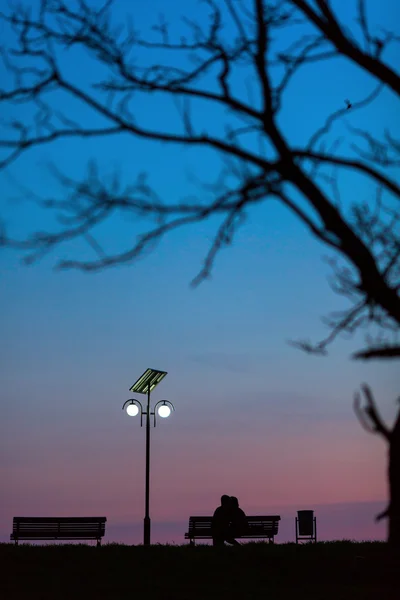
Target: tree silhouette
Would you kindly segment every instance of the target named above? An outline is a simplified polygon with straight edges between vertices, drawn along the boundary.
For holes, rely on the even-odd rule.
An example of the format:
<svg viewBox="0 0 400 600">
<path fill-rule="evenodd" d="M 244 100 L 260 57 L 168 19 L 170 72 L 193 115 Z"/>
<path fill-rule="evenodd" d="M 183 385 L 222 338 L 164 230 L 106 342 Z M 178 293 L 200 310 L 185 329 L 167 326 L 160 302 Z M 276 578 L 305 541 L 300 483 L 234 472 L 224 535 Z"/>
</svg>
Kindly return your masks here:
<svg viewBox="0 0 400 600">
<path fill-rule="evenodd" d="M 398 44 L 400 35 L 370 25 L 364 0 L 358 0 L 354 29 L 344 25 L 327 0 L 206 0 L 209 22 L 201 25 L 185 16 L 181 35 L 173 34 L 163 16 L 145 39 L 129 24 L 117 29 L 112 18 L 113 0 L 101 5 L 84 0 L 43 0 L 12 8 L 0 15 L 4 28 L 13 32 L 13 43 L 2 48 L 2 57 L 13 83 L 0 92 L 0 107 L 25 111 L 23 119 L 7 118 L 0 135 L 0 169 L 5 169 L 23 155 L 41 146 L 70 138 L 105 138 L 117 135 L 159 143 L 211 150 L 220 154 L 225 164 L 217 181 L 210 186 L 212 197 L 164 202 L 141 174 L 134 173 L 127 187 L 115 177 L 109 182 L 92 160 L 83 179 L 75 181 L 53 166 L 53 172 L 66 189 L 61 198 L 32 198 L 55 213 L 57 225 L 53 231 L 34 231 L 25 239 L 14 239 L 3 224 L 0 243 L 23 251 L 26 263 L 34 262 L 56 246 L 83 237 L 94 251 L 92 260 L 62 260 L 57 266 L 92 271 L 134 260 L 171 230 L 217 216 L 220 222 L 195 284 L 209 276 L 218 252 L 233 241 L 237 229 L 252 206 L 274 198 L 295 215 L 316 239 L 331 250 L 332 288 L 349 300 L 350 307 L 327 317 L 330 334 L 318 343 L 295 342 L 306 351 L 323 353 L 338 334 L 366 327 L 379 333 L 352 357 L 363 359 L 399 357 L 400 285 L 399 185 L 395 177 L 400 163 L 400 141 L 388 130 L 379 135 L 346 122 L 351 143 L 332 137 L 334 126 L 372 105 L 384 91 L 400 96 L 400 76 L 387 58 L 391 46 Z M 321 63 L 327 66 L 339 56 L 371 79 L 371 93 L 360 99 L 343 97 L 343 105 L 329 115 L 303 145 L 290 142 L 280 119 L 285 98 L 290 94 L 290 84 L 302 70 Z M 99 226 L 117 213 L 153 221 L 122 253 L 109 254 L 98 237 Z M 137 101 L 144 98 L 160 98 L 160 111 L 167 100 L 176 104 L 180 117 L 179 127 L 166 122 L 161 129 L 136 116 Z M 343 202 L 338 189 L 338 173 L 349 172 L 368 181 L 375 198 L 356 200 L 348 194 Z M 65 66 L 70 50 L 86 52 L 96 65 L 85 83 Z M 212 123 L 200 130 L 196 118 L 198 111 L 224 110 L 224 131 Z M 252 90 L 239 92 L 237 83 L 245 69 L 251 78 Z M 79 102 L 94 119 L 78 119 L 73 104 Z M 392 504 L 389 517 L 400 514 L 398 503 Z M 59 105 L 61 95 L 73 101 Z"/>
</svg>

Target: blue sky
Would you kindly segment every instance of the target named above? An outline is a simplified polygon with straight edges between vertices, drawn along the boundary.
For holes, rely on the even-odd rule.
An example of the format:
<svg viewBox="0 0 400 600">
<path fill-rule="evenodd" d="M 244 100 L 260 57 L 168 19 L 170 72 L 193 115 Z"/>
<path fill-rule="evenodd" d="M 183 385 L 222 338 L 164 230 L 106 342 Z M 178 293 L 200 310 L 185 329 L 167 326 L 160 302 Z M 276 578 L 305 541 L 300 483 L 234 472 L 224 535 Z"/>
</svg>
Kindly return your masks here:
<svg viewBox="0 0 400 600">
<path fill-rule="evenodd" d="M 356 363 L 349 360 L 350 353 L 365 344 L 361 331 L 352 340 L 338 339 L 325 358 L 308 356 L 286 344 L 289 339 L 308 338 L 316 342 L 328 332 L 320 317 L 343 306 L 343 300 L 333 294 L 326 279 L 330 271 L 323 257 L 330 255 L 287 210 L 272 200 L 251 209 L 232 246 L 219 254 L 211 278 L 193 290 L 190 285 L 214 236 L 216 220 L 171 233 L 150 253 L 134 263 L 89 275 L 74 271 L 53 271 L 56 261 L 70 256 L 88 257 L 90 252 L 81 240 L 60 247 L 31 268 L 21 264 L 18 254 L 4 249 L 0 255 L 2 277 L 1 312 L 2 443 L 0 468 L 6 496 L 5 508 L 0 515 L 0 535 L 7 537 L 13 514 L 36 511 L 56 514 L 81 509 L 108 514 L 114 522 L 140 523 L 143 502 L 144 432 L 121 413 L 121 405 L 129 396 L 128 388 L 148 366 L 168 371 L 168 375 L 153 396 L 173 400 L 177 413 L 154 431 L 153 476 L 155 516 L 160 522 L 177 521 L 177 512 L 191 514 L 194 506 L 205 511 L 218 503 L 222 483 L 235 488 L 248 513 L 254 507 L 320 505 L 385 501 L 385 444 L 362 431 L 352 410 L 352 394 L 364 380 L 372 386 L 384 418 L 393 421 L 399 387 L 398 367 L 390 363 Z M 63 193 L 44 165 L 52 160 L 70 177 L 82 177 L 88 160 L 94 157 L 103 173 L 119 169 L 125 183 L 141 171 L 149 171 L 149 181 L 167 202 L 200 192 L 187 178 L 188 171 L 209 182 L 221 167 L 214 152 L 154 144 L 125 136 L 101 140 L 67 140 L 26 153 L 1 175 L 2 211 L 16 235 L 52 226 L 52 215 L 21 199 L 20 184 L 44 196 Z M 301 144 L 333 110 L 343 107 L 345 97 L 357 102 L 374 88 L 375 83 L 340 59 L 320 67 L 311 67 L 290 87 L 281 116 L 282 126 L 293 143 Z M 185 13 L 200 21 L 204 10 L 195 2 L 150 0 L 145 6 L 140 2 L 116 2 L 115 21 L 131 11 L 143 33 L 161 9 L 177 28 L 176 15 Z M 375 105 L 348 118 L 350 124 L 377 132 L 399 123 L 392 95 L 384 91 Z M 143 226 L 130 219 L 115 219 L 101 229 L 101 238 L 106 248 L 124 248 Z M 178 123 L 171 106 L 151 100 L 140 101 L 137 115 L 154 126 L 173 127 Z M 344 173 L 339 179 L 343 201 L 374 197 L 375 190 L 365 181 Z M 371 21 L 389 25 L 400 18 L 398 2 L 367 3 Z M 222 113 L 198 106 L 195 121 L 213 131 L 222 131 Z M 83 81 L 92 64 L 88 57 L 68 59 L 68 68 Z M 302 486 L 300 474 L 312 464 L 313 473 L 310 488 Z M 352 3 L 338 3 L 344 20 L 350 22 Z M 341 124 L 333 135 L 345 135 L 348 144 L 348 130 Z M 73 110 L 75 119 L 86 119 L 78 105 Z M 259 473 L 274 486 L 258 484 Z M 240 465 L 236 474 L 231 461 Z M 69 110 L 66 98 L 60 106 Z"/>
</svg>

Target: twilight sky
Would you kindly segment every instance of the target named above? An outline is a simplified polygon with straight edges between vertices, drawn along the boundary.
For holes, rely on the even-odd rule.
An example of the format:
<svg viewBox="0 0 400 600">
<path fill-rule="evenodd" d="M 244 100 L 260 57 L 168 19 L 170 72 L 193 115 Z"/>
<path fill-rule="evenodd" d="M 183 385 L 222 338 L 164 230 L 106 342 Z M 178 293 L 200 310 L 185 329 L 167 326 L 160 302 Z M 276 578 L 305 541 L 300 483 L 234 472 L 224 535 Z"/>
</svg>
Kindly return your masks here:
<svg viewBox="0 0 400 600">
<path fill-rule="evenodd" d="M 280 205 L 269 201 L 251 210 L 233 245 L 218 256 L 211 279 L 193 290 L 188 284 L 198 271 L 216 228 L 215 220 L 170 234 L 151 252 L 133 264 L 89 275 L 73 271 L 53 271 L 56 259 L 90 256 L 82 241 L 60 247 L 32 267 L 23 266 L 16 252 L 0 252 L 2 291 L 0 298 L 1 323 L 0 542 L 9 540 L 13 516 L 90 515 L 108 516 L 106 540 L 141 544 L 144 507 L 145 432 L 136 420 L 122 413 L 122 403 L 131 396 L 128 389 L 148 366 L 169 372 L 153 395 L 153 402 L 165 398 L 174 402 L 176 412 L 152 431 L 151 500 L 152 541 L 182 543 L 189 515 L 211 513 L 224 492 L 236 496 L 247 514 L 282 514 L 280 541 L 294 540 L 294 519 L 297 509 L 315 509 L 321 539 L 379 539 L 385 537 L 385 524 L 375 524 L 372 517 L 386 505 L 386 447 L 381 439 L 367 434 L 358 423 L 352 409 L 352 395 L 364 380 L 372 387 L 385 421 L 393 423 L 399 391 L 398 365 L 387 363 L 356 363 L 349 360 L 350 353 L 364 344 L 364 333 L 335 342 L 326 358 L 308 356 L 287 344 L 288 339 L 309 338 L 316 342 L 328 332 L 320 317 L 346 305 L 328 287 L 327 250 L 312 239 L 301 224 Z M 188 173 L 210 182 L 221 168 L 216 153 L 119 138 L 63 141 L 26 153 L 0 176 L 2 211 L 15 235 L 52 226 L 52 215 L 21 199 L 20 184 L 47 198 L 62 192 L 45 165 L 52 160 L 70 177 L 83 177 L 88 160 L 94 157 L 107 175 L 118 167 L 125 181 L 142 171 L 149 171 L 149 181 L 168 202 L 199 192 Z M 332 111 L 343 107 L 344 99 L 361 100 L 374 88 L 375 83 L 341 59 L 308 68 L 290 87 L 280 120 L 290 140 L 303 143 Z M 144 35 L 162 10 L 178 31 L 177 16 L 184 14 L 201 23 L 205 7 L 193 0 L 117 0 L 114 19 L 123 22 L 129 12 Z M 348 118 L 347 123 L 376 132 L 399 125 L 393 96 L 385 90 L 374 105 Z M 115 219 L 102 229 L 102 239 L 106 248 L 121 249 L 141 229 L 128 219 Z M 367 2 L 371 23 L 389 27 L 400 19 L 400 4 L 395 0 Z M 155 100 L 139 101 L 138 118 L 173 127 L 179 117 L 167 103 L 154 114 Z M 371 200 L 375 192 L 366 181 L 342 175 L 338 181 L 343 198 L 352 200 L 353 190 Z M 65 62 L 72 76 L 86 82 L 93 64 L 87 56 L 72 53 Z M 195 122 L 218 132 L 221 116 L 204 105 L 196 107 Z M 60 106 L 79 119 L 90 118 L 81 106 L 69 106 L 67 98 L 59 97 Z M 336 2 L 343 20 L 351 24 L 353 2 Z M 339 125 L 333 135 L 349 135 L 345 125 Z M 4 69 L 0 73 L 3 89 L 10 85 Z M 12 40 L 9 31 L 0 31 L 2 39 Z"/>
</svg>

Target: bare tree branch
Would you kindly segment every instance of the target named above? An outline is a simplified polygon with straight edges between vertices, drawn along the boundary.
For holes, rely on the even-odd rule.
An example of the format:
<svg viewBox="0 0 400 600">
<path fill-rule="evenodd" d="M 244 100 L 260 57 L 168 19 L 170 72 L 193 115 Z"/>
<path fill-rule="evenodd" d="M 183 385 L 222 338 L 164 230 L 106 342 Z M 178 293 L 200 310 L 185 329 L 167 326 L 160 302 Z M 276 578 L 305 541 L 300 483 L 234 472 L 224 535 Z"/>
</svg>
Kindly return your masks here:
<svg viewBox="0 0 400 600">
<path fill-rule="evenodd" d="M 351 40 L 345 33 L 342 27 L 330 8 L 327 0 L 317 0 L 317 5 L 322 13 L 318 13 L 307 0 L 291 0 L 315 26 L 333 45 L 340 54 L 346 56 L 352 61 L 371 74 L 379 81 L 390 87 L 395 94 L 400 95 L 400 76 L 390 66 L 385 63 L 378 57 L 364 51 Z M 379 40 L 380 46 L 379 55 L 383 46 L 392 40 Z"/>
<path fill-rule="evenodd" d="M 385 360 L 393 358 L 396 359 L 400 357 L 400 346 L 387 346 L 385 347 L 369 348 L 365 350 L 361 350 L 353 354 L 353 358 L 367 360 L 372 358 L 385 359 Z"/>
<path fill-rule="evenodd" d="M 354 404 L 357 415 L 362 417 L 360 421 L 365 428 L 365 418 L 369 419 L 370 425 L 367 426 L 367 430 L 382 436 L 389 442 L 391 437 L 391 432 L 383 422 L 378 412 L 371 390 L 367 384 L 362 384 L 361 388 L 364 394 L 366 401 L 366 407 L 362 410 L 360 396 L 357 392 L 354 398 Z"/>
</svg>

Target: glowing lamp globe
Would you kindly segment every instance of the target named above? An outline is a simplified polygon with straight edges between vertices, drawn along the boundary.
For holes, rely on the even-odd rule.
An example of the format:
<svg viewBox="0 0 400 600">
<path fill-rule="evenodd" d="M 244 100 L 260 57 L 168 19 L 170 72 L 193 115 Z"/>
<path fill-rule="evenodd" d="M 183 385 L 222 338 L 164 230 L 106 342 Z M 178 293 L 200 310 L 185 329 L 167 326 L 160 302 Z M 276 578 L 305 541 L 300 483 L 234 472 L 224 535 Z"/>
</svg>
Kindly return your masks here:
<svg viewBox="0 0 400 600">
<path fill-rule="evenodd" d="M 171 408 L 167 405 L 161 405 L 158 409 L 158 415 L 162 418 L 166 418 L 170 416 L 171 412 Z"/>
<path fill-rule="evenodd" d="M 126 411 L 129 416 L 135 416 L 139 413 L 139 409 L 137 405 L 132 403 L 127 406 Z"/>
</svg>

